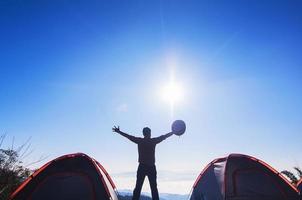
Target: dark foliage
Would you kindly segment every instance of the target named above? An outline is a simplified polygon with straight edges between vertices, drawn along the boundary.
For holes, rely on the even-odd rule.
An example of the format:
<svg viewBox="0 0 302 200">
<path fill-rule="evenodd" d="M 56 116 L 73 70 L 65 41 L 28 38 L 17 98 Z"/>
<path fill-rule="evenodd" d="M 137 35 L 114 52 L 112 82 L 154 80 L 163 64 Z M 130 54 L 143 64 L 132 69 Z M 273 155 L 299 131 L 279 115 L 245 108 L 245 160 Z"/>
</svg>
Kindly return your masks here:
<svg viewBox="0 0 302 200">
<path fill-rule="evenodd" d="M 5 149 L 1 148 L 5 135 L 1 135 L 0 138 L 0 199 L 8 199 L 9 195 L 31 174 L 31 170 L 22 166 L 22 161 L 20 161 L 20 157 L 22 157 L 23 153 L 27 153 L 21 150 L 27 145 L 25 144 L 15 150 L 13 148 L 13 144 L 11 148 L 9 148 Z M 22 152 L 22 155 L 20 155 L 20 152 Z"/>
<path fill-rule="evenodd" d="M 302 170 L 298 167 L 294 167 L 295 172 L 296 170 L 296 175 L 295 173 L 288 170 L 283 170 L 281 173 L 285 175 L 291 182 L 294 185 L 296 185 L 298 182 L 302 177 Z"/>
<path fill-rule="evenodd" d="M 30 170 L 21 166 L 21 162 L 17 160 L 19 156 L 17 152 L 13 150 L 8 150 L 0 149 L 0 199 L 7 199 L 10 193 L 11 193 L 31 174 Z"/>
</svg>

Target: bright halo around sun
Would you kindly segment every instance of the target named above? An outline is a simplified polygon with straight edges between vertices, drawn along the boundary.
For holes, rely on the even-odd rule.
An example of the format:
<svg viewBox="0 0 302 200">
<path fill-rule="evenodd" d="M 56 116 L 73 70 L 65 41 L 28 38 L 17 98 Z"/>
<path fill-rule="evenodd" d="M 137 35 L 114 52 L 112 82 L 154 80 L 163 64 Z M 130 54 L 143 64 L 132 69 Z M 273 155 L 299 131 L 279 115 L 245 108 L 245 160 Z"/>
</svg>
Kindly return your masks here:
<svg viewBox="0 0 302 200">
<path fill-rule="evenodd" d="M 180 103 L 184 100 L 184 89 L 182 85 L 174 80 L 170 80 L 165 86 L 164 84 L 161 93 L 161 95 L 164 101 L 168 103 L 170 107 L 171 116 L 173 117 L 175 106 Z"/>
<path fill-rule="evenodd" d="M 179 102 L 183 100 L 184 94 L 182 85 L 179 84 L 174 81 L 170 81 L 167 85 L 164 86 L 162 90 L 162 94 L 163 100 L 171 104 Z"/>
</svg>

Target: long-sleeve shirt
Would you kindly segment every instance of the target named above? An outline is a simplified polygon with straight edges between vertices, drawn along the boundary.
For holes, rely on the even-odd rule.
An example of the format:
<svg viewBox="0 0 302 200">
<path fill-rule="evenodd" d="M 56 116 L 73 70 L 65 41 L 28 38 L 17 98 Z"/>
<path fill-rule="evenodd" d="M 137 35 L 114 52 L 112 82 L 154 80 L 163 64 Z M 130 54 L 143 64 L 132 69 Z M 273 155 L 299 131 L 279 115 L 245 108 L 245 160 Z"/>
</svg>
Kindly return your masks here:
<svg viewBox="0 0 302 200">
<path fill-rule="evenodd" d="M 164 140 L 169 136 L 168 134 L 153 138 L 144 138 L 132 136 L 127 134 L 127 138 L 138 145 L 138 156 L 139 154 L 138 161 L 139 163 L 151 166 L 155 164 L 155 149 L 156 145 Z"/>
</svg>

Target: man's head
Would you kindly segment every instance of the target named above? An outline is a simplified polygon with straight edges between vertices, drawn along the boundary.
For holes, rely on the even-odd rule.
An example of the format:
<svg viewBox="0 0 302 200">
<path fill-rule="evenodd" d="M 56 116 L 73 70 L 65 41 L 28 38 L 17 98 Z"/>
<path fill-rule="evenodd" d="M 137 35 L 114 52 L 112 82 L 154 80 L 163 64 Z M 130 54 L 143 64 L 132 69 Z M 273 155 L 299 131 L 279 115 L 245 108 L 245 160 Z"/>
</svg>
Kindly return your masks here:
<svg viewBox="0 0 302 200">
<path fill-rule="evenodd" d="M 151 138 L 151 129 L 149 127 L 145 127 L 144 129 L 143 127 L 143 134 L 145 138 Z"/>
</svg>

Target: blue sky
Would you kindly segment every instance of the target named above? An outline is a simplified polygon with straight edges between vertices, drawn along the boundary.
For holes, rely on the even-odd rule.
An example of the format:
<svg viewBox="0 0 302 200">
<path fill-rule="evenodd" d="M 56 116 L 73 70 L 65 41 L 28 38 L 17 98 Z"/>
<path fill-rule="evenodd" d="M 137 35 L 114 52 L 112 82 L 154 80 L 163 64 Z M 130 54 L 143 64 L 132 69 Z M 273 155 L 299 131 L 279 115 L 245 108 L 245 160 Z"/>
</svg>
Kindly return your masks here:
<svg viewBox="0 0 302 200">
<path fill-rule="evenodd" d="M 159 172 L 159 190 L 163 192 L 188 193 L 199 171 L 212 159 L 234 152 L 252 155 L 264 160 L 279 170 L 302 165 L 302 159 L 299 153 L 301 143 L 302 117 L 302 67 L 301 55 L 302 47 L 302 1 L 296 1 L 140 1 L 29 1 L 0 1 L 0 59 L 0 131 L 7 134 L 7 146 L 15 136 L 16 145 L 21 144 L 30 137 L 34 151 L 28 162 L 46 154 L 49 160 L 66 153 L 84 152 L 99 160 L 114 177 L 115 182 L 120 189 L 133 189 L 135 177 L 131 177 L 137 166 L 137 147 L 111 131 L 112 125 L 120 125 L 122 130 L 140 136 L 143 127 L 150 126 L 154 136 L 170 131 L 170 125 L 174 119 L 184 119 L 187 124 L 187 132 L 180 138 L 174 136 L 157 147 L 157 165 Z M 170 107 L 159 94 L 164 85 L 168 83 L 172 71 L 184 90 L 184 100 L 175 105 L 173 117 L 171 117 Z M 181 183 L 177 177 L 185 177 Z"/>
</svg>

